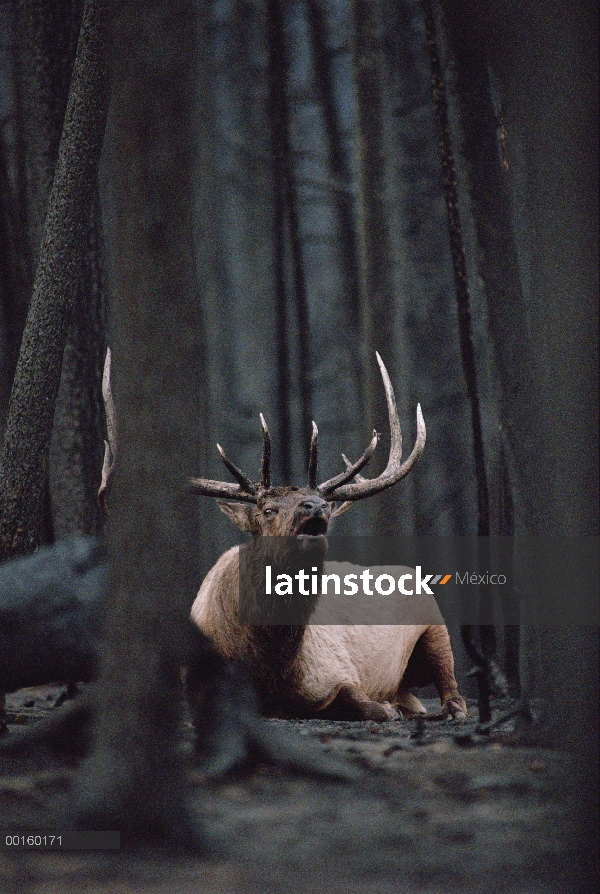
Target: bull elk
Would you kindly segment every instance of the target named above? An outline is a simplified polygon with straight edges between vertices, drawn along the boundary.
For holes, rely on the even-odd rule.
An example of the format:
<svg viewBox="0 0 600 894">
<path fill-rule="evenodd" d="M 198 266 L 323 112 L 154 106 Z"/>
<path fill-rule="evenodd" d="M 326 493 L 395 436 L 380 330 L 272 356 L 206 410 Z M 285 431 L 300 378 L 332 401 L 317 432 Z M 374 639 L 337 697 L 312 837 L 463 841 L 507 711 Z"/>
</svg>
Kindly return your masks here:
<svg viewBox="0 0 600 894">
<path fill-rule="evenodd" d="M 259 694 L 264 712 L 272 716 L 321 717 L 380 721 L 427 712 L 411 691 L 412 687 L 436 683 L 444 715 L 460 720 L 466 717 L 466 705 L 458 691 L 448 630 L 442 625 L 350 626 L 317 625 L 249 626 L 240 623 L 239 586 L 240 546 L 236 546 L 224 553 L 208 573 L 193 604 L 190 618 L 211 638 L 222 655 L 245 664 Z M 362 456 L 353 464 L 344 457 L 346 470 L 318 485 L 317 481 L 318 429 L 313 421 L 307 487 L 273 487 L 270 473 L 271 439 L 262 413 L 263 450 L 259 481 L 255 483 L 230 461 L 220 445 L 216 445 L 224 464 L 237 483 L 196 478 L 191 481 L 193 492 L 218 499 L 219 508 L 243 531 L 259 537 L 325 538 L 330 521 L 358 501 L 375 495 L 396 484 L 409 473 L 423 452 L 427 431 L 418 405 L 416 442 L 408 459 L 402 463 L 402 436 L 393 387 L 381 358 L 376 354 L 386 394 L 391 436 L 389 459 L 385 470 L 373 480 L 359 474 L 373 455 L 379 439 L 376 431 Z"/>
</svg>

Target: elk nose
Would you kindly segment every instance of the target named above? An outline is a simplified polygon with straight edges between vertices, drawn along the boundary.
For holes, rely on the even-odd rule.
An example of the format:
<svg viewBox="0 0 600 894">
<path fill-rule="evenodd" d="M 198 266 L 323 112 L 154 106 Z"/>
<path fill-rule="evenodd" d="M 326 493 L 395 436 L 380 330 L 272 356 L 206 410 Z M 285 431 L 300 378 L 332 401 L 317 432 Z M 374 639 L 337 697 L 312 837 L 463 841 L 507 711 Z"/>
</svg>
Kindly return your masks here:
<svg viewBox="0 0 600 894">
<path fill-rule="evenodd" d="M 328 506 L 327 502 L 322 498 L 315 496 L 309 496 L 301 503 L 301 507 L 309 512 L 311 516 L 321 516 L 326 513 Z"/>
</svg>

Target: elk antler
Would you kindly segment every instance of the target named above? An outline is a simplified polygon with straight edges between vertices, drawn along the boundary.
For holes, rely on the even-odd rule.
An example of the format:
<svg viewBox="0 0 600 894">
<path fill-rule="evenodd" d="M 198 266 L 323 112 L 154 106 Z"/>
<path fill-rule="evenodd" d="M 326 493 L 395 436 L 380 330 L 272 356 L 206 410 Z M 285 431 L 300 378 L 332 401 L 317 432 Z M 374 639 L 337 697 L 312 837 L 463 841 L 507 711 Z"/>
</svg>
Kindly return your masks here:
<svg viewBox="0 0 600 894">
<path fill-rule="evenodd" d="M 308 470 L 308 486 L 311 490 L 315 490 L 317 486 L 318 456 L 318 428 L 315 422 L 312 420 L 312 431 L 310 447 Z"/>
<path fill-rule="evenodd" d="M 426 430 L 420 404 L 417 405 L 417 435 L 414 447 L 408 459 L 402 464 L 402 436 L 394 392 L 385 366 L 378 353 L 375 354 L 379 365 L 386 395 L 391 435 L 390 455 L 385 469 L 376 479 L 366 479 L 359 475 L 354 482 L 348 483 L 368 462 L 377 444 L 376 432 L 371 443 L 361 458 L 353 465 L 346 460 L 348 467 L 345 472 L 319 486 L 318 491 L 330 500 L 340 500 L 350 503 L 376 494 L 392 486 L 408 474 L 420 457 L 425 446 Z M 341 514 L 342 506 L 337 513 Z"/>
<path fill-rule="evenodd" d="M 271 442 L 269 432 L 264 418 L 261 412 L 260 418 L 263 434 L 263 453 L 262 457 L 259 483 L 254 483 L 236 466 L 229 460 L 221 446 L 217 443 L 217 449 L 226 468 L 237 480 L 238 484 L 201 478 L 194 478 L 190 480 L 190 486 L 193 492 L 208 496 L 225 498 L 245 502 L 256 503 L 258 499 L 258 491 L 270 489 L 270 476 Z"/>
<path fill-rule="evenodd" d="M 115 468 L 117 457 L 117 437 L 116 414 L 111 386 L 111 350 L 107 347 L 102 382 L 102 393 L 105 410 L 108 440 L 104 440 L 104 455 L 100 486 L 97 495 L 99 505 L 103 513 L 107 512 L 106 500 L 110 479 Z"/>
<path fill-rule="evenodd" d="M 260 419 L 263 432 L 263 451 L 260 474 L 260 486 L 264 489 L 270 489 L 270 478 L 271 444 L 270 436 L 263 414 L 260 414 Z"/>
<path fill-rule="evenodd" d="M 376 479 L 366 479 L 358 474 L 371 458 L 378 444 L 378 434 L 374 430 L 371 441 L 361 457 L 353 464 L 343 457 L 347 467 L 345 471 L 317 486 L 318 444 L 318 429 L 313 421 L 308 470 L 308 487 L 330 501 L 342 501 L 342 505 L 333 513 L 338 516 L 356 501 L 378 493 L 390 487 L 407 475 L 422 453 L 425 445 L 426 431 L 420 405 L 417 406 L 417 438 L 409 458 L 402 464 L 402 437 L 394 393 L 385 365 L 377 352 L 377 359 L 380 369 L 386 394 L 391 435 L 390 453 L 386 468 Z M 269 432 L 264 417 L 260 414 L 263 437 L 263 450 L 259 483 L 254 483 L 236 466 L 229 460 L 221 446 L 216 445 L 226 469 L 237 479 L 237 484 L 201 478 L 190 479 L 191 490 L 199 494 L 257 504 L 260 491 L 268 490 L 271 486 L 270 474 L 271 442 Z"/>
</svg>

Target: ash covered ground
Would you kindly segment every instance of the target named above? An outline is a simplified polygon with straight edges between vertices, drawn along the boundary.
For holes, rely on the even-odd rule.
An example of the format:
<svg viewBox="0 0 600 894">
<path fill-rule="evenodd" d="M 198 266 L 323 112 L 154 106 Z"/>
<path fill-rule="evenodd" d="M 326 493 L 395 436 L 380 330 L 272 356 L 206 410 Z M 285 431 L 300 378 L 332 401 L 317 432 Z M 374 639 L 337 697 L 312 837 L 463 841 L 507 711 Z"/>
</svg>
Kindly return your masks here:
<svg viewBox="0 0 600 894">
<path fill-rule="evenodd" d="M 386 894 L 394 892 L 501 894 L 572 894 L 588 889 L 588 857 L 582 837 L 577 787 L 581 769 L 576 756 L 547 748 L 509 744 L 512 720 L 487 737 L 474 736 L 474 719 L 459 727 L 449 721 L 396 721 L 385 723 L 330 721 L 266 721 L 291 730 L 311 747 L 359 769 L 356 781 L 336 782 L 261 765 L 243 779 L 212 784 L 190 758 L 187 778 L 190 800 L 207 835 L 207 855 L 179 854 L 167 850 L 123 847 L 119 853 L 86 852 L 19 854 L 0 853 L 0 889 L 7 894 L 96 894 L 168 894 L 210 894 L 313 894 Z M 3 829 L 35 828 L 51 800 L 66 798 L 74 776 L 74 768 L 53 764 L 24 773 L 3 765 L 0 780 L 0 810 Z M 61 696 L 61 689 L 46 688 L 19 692 L 8 699 L 9 720 L 19 724 L 33 722 L 50 710 Z M 423 699 L 429 713 L 435 717 L 439 703 Z M 508 707 L 498 702 L 496 717 Z"/>
</svg>

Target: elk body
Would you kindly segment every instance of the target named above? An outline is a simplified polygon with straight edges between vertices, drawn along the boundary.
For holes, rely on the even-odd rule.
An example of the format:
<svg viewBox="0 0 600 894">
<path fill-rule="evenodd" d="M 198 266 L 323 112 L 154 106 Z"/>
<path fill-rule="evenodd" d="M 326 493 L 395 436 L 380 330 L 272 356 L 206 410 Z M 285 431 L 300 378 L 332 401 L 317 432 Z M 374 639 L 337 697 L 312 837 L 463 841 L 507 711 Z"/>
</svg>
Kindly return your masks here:
<svg viewBox="0 0 600 894">
<path fill-rule="evenodd" d="M 234 547 L 222 555 L 206 577 L 192 606 L 191 618 L 214 642 L 221 655 L 244 663 L 256 688 L 265 714 L 287 717 L 324 717 L 380 721 L 406 715 L 426 713 L 423 707 L 410 688 L 435 683 L 446 716 L 464 719 L 466 704 L 458 692 L 449 637 L 445 625 L 335 625 L 246 626 L 240 622 L 239 587 L 240 547 Z M 271 440 L 262 414 L 263 454 L 259 483 L 254 483 L 228 459 L 220 446 L 216 445 L 225 465 L 238 483 L 192 479 L 194 492 L 219 498 L 219 507 L 240 529 L 257 537 L 296 537 L 313 554 L 312 562 L 322 573 L 327 531 L 331 519 L 350 508 L 355 501 L 377 494 L 400 481 L 417 462 L 424 448 L 426 433 L 421 410 L 417 407 L 417 438 L 409 458 L 402 464 L 401 432 L 393 389 L 383 362 L 377 357 L 386 393 L 391 433 L 390 456 L 385 470 L 376 479 L 365 479 L 359 474 L 373 454 L 379 440 L 376 431 L 361 458 L 353 464 L 345 458 L 346 472 L 317 485 L 317 426 L 313 423 L 307 487 L 272 487 L 270 477 Z"/>
</svg>

